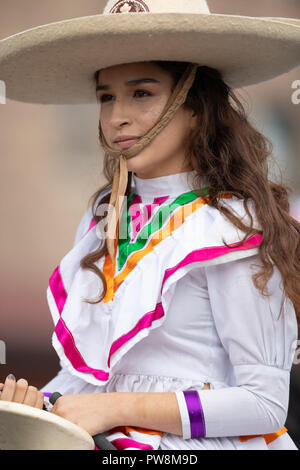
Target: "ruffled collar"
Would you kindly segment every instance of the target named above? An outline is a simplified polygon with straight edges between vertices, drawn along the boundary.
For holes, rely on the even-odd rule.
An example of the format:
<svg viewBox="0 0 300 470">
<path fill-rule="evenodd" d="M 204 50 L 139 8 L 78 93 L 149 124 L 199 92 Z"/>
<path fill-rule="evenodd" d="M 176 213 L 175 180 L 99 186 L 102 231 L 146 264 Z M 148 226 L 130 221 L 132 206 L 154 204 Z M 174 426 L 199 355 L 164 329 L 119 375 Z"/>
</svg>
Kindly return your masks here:
<svg viewBox="0 0 300 470">
<path fill-rule="evenodd" d="M 81 269 L 81 259 L 99 247 L 99 240 L 90 210 L 81 226 L 79 239 L 72 249 L 61 261 L 50 278 L 47 296 L 55 327 L 52 342 L 60 358 L 68 370 L 74 375 L 97 386 L 110 380 L 115 366 L 134 345 L 150 334 L 151 330 L 163 326 L 178 280 L 195 267 L 214 265 L 257 254 L 262 235 L 255 234 L 242 244 L 237 244 L 245 236 L 222 213 L 209 205 L 206 197 L 197 195 L 190 186 L 191 178 L 186 174 L 176 174 L 147 180 L 135 177 L 136 186 L 143 198 L 147 196 L 158 201 L 153 204 L 146 203 L 141 212 L 145 217 L 139 217 L 133 207 L 138 195 L 131 194 L 128 200 L 128 210 L 124 210 L 126 231 L 119 232 L 117 249 L 112 263 L 108 254 L 97 261 L 97 267 L 104 275 L 107 287 L 102 301 L 96 305 L 85 303 L 84 299 L 94 299 L 99 292 L 99 279 L 93 271 Z M 247 224 L 248 220 L 243 201 L 232 196 L 226 196 L 223 201 Z M 250 204 L 250 208 L 256 228 L 255 207 Z"/>
<path fill-rule="evenodd" d="M 178 173 L 165 176 L 145 179 L 139 177 L 133 172 L 132 187 L 136 194 L 140 196 L 143 202 L 152 202 L 154 198 L 164 197 L 173 198 L 196 189 L 200 189 L 208 186 L 205 177 L 197 178 L 197 188 L 194 181 L 197 171 L 193 170 L 191 171 Z M 199 184 L 199 178 L 200 180 L 200 187 Z"/>
</svg>

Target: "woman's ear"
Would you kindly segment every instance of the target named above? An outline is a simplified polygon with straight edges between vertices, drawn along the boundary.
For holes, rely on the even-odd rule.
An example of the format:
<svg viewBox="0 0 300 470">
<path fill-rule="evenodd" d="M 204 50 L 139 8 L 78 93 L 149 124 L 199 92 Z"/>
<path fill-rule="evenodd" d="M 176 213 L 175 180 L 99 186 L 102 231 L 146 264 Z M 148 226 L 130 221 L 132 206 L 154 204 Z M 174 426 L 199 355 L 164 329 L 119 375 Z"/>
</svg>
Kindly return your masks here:
<svg viewBox="0 0 300 470">
<path fill-rule="evenodd" d="M 197 124 L 197 116 L 196 112 L 192 111 L 190 122 L 191 128 L 194 129 L 196 128 Z"/>
</svg>

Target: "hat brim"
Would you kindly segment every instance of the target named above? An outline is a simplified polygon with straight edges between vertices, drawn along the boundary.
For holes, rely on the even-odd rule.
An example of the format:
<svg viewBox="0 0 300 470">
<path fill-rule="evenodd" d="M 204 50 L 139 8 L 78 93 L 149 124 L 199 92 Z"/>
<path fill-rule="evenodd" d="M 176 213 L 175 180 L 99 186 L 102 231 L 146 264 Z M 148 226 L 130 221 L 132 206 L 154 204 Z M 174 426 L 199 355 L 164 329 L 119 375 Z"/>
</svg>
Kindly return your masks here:
<svg viewBox="0 0 300 470">
<path fill-rule="evenodd" d="M 14 35 L 0 41 L 0 79 L 6 83 L 6 97 L 13 100 L 32 103 L 51 104 L 73 104 L 96 103 L 94 76 L 96 70 L 120 64 L 154 60 L 166 60 L 190 62 L 215 68 L 221 72 L 226 83 L 233 88 L 238 88 L 269 80 L 291 70 L 300 64 L 300 22 L 295 19 L 274 18 L 270 19 L 216 14 L 144 13 L 133 13 L 125 15 L 97 15 L 77 18 L 43 25 Z"/>
<path fill-rule="evenodd" d="M 92 437 L 83 429 L 69 421 L 55 414 L 22 404 L 13 402 L 0 401 L 0 448 L 3 450 L 93 450 L 95 446 Z"/>
</svg>

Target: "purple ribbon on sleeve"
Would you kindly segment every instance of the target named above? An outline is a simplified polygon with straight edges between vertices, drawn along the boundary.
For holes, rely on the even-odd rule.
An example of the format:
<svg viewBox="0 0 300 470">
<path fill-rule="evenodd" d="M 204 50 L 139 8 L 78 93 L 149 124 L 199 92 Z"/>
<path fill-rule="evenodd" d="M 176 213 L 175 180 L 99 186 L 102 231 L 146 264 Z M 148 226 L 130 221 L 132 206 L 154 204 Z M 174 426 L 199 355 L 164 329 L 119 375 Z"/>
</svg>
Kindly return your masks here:
<svg viewBox="0 0 300 470">
<path fill-rule="evenodd" d="M 206 433 L 205 427 L 205 423 L 203 411 L 199 395 L 197 391 L 183 391 L 186 402 L 189 415 L 191 431 L 191 438 L 201 437 L 205 437 Z"/>
</svg>

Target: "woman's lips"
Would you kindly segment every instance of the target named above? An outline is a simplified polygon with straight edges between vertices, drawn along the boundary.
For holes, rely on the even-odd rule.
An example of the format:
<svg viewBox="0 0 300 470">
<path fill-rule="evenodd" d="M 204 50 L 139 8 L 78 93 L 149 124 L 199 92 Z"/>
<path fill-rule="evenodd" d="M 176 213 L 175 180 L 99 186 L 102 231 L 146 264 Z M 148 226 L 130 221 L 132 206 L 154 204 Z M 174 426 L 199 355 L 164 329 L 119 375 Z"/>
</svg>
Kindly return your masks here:
<svg viewBox="0 0 300 470">
<path fill-rule="evenodd" d="M 130 139 L 132 140 L 121 141 L 123 142 L 118 142 L 116 143 L 119 147 L 125 149 L 123 148 L 127 148 L 134 144 L 138 139 Z"/>
</svg>

